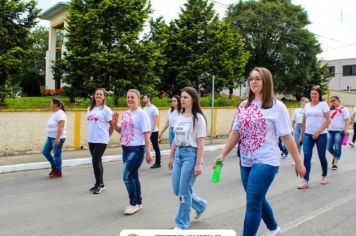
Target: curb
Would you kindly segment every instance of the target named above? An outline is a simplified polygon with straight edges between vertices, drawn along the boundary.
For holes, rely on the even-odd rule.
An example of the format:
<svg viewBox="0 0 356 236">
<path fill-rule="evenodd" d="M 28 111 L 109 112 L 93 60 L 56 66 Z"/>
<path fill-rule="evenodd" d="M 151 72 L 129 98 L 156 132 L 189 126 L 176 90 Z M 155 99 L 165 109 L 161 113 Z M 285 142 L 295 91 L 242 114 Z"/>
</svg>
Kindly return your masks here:
<svg viewBox="0 0 356 236">
<path fill-rule="evenodd" d="M 17 172 L 19 171 L 34 170 L 45 169 L 50 168 L 50 164 L 47 162 L 40 162 L 36 163 L 32 163 L 22 164 L 12 165 L 0 166 L 0 174 L 7 173 Z M 74 167 L 76 166 L 92 164 L 92 159 L 91 157 L 89 158 L 71 159 L 62 161 L 62 166 L 65 167 Z M 102 161 L 103 163 L 116 161 L 121 161 L 122 159 L 122 155 L 112 155 L 110 156 L 104 156 L 102 157 Z M 204 146 L 204 152 L 207 151 L 211 151 L 222 150 L 224 144 L 218 145 Z M 164 150 L 160 152 L 162 156 L 166 156 L 169 155 L 170 150 Z M 152 155 L 155 152 L 151 152 Z"/>
</svg>

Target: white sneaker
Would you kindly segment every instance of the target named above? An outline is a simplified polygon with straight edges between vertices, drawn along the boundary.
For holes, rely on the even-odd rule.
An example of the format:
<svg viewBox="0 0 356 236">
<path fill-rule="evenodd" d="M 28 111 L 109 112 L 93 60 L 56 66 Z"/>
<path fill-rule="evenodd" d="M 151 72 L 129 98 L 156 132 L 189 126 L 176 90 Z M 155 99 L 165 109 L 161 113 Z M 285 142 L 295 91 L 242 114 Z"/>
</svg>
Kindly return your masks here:
<svg viewBox="0 0 356 236">
<path fill-rule="evenodd" d="M 136 205 L 134 206 L 130 205 L 126 207 L 124 211 L 124 214 L 129 215 L 131 215 L 137 212 L 140 208 Z"/>
<path fill-rule="evenodd" d="M 268 230 L 267 228 L 267 231 L 266 236 L 277 236 L 280 231 L 281 230 L 279 226 L 277 226 L 277 229 L 273 230 Z"/>
<path fill-rule="evenodd" d="M 139 209 L 143 209 L 143 204 L 138 204 L 140 205 L 137 205 Z"/>
</svg>

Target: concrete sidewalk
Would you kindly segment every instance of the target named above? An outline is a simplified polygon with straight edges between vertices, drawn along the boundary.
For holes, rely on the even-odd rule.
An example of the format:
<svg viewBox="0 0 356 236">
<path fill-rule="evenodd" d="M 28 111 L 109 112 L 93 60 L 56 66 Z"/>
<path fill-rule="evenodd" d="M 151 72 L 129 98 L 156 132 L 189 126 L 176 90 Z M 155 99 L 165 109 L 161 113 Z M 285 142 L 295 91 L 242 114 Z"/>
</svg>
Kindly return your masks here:
<svg viewBox="0 0 356 236">
<path fill-rule="evenodd" d="M 6 173 L 19 171 L 41 169 L 50 168 L 50 165 L 45 158 L 41 153 L 30 153 L 32 154 L 13 155 L 0 157 L 0 173 Z M 64 150 L 62 154 L 63 162 L 63 167 L 69 167 L 74 166 L 91 164 L 92 162 L 90 154 L 88 149 L 84 149 L 82 150 Z M 107 148 L 103 157 L 103 162 L 117 161 L 121 160 L 121 154 L 122 150 L 120 146 Z M 222 149 L 223 145 L 226 141 L 226 138 L 213 139 L 212 145 L 209 139 L 206 140 L 205 151 L 212 151 Z M 169 145 L 166 143 L 162 143 L 160 146 L 162 156 L 167 156 L 169 153 Z M 152 156 L 155 156 L 152 147 L 151 147 Z"/>
</svg>

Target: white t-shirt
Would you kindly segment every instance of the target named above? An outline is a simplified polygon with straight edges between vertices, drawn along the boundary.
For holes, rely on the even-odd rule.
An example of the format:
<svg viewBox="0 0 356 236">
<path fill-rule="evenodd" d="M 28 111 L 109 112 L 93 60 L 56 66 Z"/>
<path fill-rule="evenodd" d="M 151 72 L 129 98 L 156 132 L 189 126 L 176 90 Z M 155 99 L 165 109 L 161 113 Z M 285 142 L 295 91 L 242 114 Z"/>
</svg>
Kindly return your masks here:
<svg viewBox="0 0 356 236">
<path fill-rule="evenodd" d="M 63 132 L 60 138 L 66 138 L 66 137 L 67 117 L 65 112 L 62 110 L 58 110 L 52 114 L 46 125 L 46 128 L 47 136 L 52 138 L 56 138 L 57 136 L 59 125 L 58 127 L 58 122 L 64 120 L 65 124 L 64 127 Z"/>
<path fill-rule="evenodd" d="M 121 136 L 120 141 L 122 145 L 127 146 L 132 146 L 145 145 L 144 133 L 146 132 L 150 132 L 151 131 L 151 127 L 149 118 L 147 113 L 140 108 L 139 108 L 132 112 L 129 110 L 125 112 L 124 113 L 120 124 L 121 130 Z"/>
<path fill-rule="evenodd" d="M 306 104 L 303 110 L 303 112 L 306 118 L 306 122 L 305 133 L 308 134 L 312 134 L 314 133 L 321 127 L 325 120 L 324 114 L 330 111 L 330 110 L 326 102 L 322 101 L 312 107 L 310 102 Z M 320 133 L 322 134 L 327 133 L 327 128 Z"/>
<path fill-rule="evenodd" d="M 109 123 L 112 119 L 112 111 L 109 107 L 105 106 L 101 107 L 95 107 L 90 111 L 88 107 L 87 111 L 88 131 L 88 142 L 91 143 L 101 143 L 108 144 L 109 140 L 109 127 L 110 127 Z"/>
<path fill-rule="evenodd" d="M 345 124 L 345 120 L 349 118 L 349 113 L 347 108 L 343 106 L 342 110 L 336 110 L 330 111 L 330 116 L 334 118 L 331 119 L 331 123 L 329 125 L 328 130 L 331 131 L 344 131 Z M 336 115 L 334 116 L 333 114 L 335 113 Z"/>
<path fill-rule="evenodd" d="M 273 166 L 280 166 L 280 152 L 278 146 L 278 136 L 283 136 L 292 132 L 292 129 L 287 109 L 285 105 L 280 101 L 276 100 L 271 108 L 267 109 L 261 108 L 261 101 L 256 101 L 256 100 L 251 103 L 249 107 L 245 108 L 246 101 L 241 103 L 236 112 L 236 116 L 234 120 L 233 129 L 239 132 L 240 136 L 240 147 L 241 165 L 245 167 L 250 167 L 256 164 L 267 164 Z"/>
<path fill-rule="evenodd" d="M 175 140 L 176 146 L 188 146 L 197 147 L 197 138 L 207 137 L 206 136 L 206 122 L 203 116 L 204 115 L 202 115 L 198 113 L 197 115 L 197 119 L 195 121 L 195 125 L 193 128 L 193 117 L 184 117 L 183 115 L 179 115 L 174 129 L 175 135 Z"/>
<path fill-rule="evenodd" d="M 149 131 L 154 132 L 158 131 L 157 122 L 155 127 L 153 127 L 154 123 L 154 119 L 156 115 L 157 117 L 159 114 L 158 108 L 155 105 L 151 104 L 150 106 L 146 106 L 144 109 L 144 111 L 148 114 L 150 121 L 151 126 L 151 130 Z"/>
<path fill-rule="evenodd" d="M 170 128 L 174 128 L 177 120 L 178 118 L 179 112 L 178 114 L 177 110 L 172 110 L 174 111 L 169 110 L 168 112 L 168 116 L 169 126 Z"/>
<path fill-rule="evenodd" d="M 295 121 L 297 125 L 298 124 L 301 124 L 302 122 L 304 113 L 303 112 L 303 108 L 299 108 L 295 109 L 292 115 L 292 121 Z"/>
<path fill-rule="evenodd" d="M 356 123 L 356 107 L 353 111 L 354 119 L 354 123 Z"/>
</svg>

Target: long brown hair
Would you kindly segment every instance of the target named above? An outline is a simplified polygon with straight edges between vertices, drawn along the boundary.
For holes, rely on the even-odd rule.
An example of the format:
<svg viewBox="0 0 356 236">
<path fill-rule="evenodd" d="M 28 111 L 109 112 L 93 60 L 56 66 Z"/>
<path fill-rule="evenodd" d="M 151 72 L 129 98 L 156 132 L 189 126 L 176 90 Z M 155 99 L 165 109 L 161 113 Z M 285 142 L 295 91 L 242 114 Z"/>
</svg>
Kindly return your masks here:
<svg viewBox="0 0 356 236">
<path fill-rule="evenodd" d="M 172 97 L 172 101 L 174 97 L 177 101 L 177 107 L 178 113 L 180 113 L 182 108 L 181 104 L 181 100 L 179 99 L 181 99 L 179 95 L 175 95 Z M 170 110 L 172 113 L 175 109 L 172 105 Z"/>
<path fill-rule="evenodd" d="M 200 113 L 204 118 L 206 123 L 206 118 L 201 108 L 199 95 L 197 91 L 192 87 L 186 87 L 181 90 L 181 93 L 184 92 L 188 93 L 192 98 L 192 105 L 193 123 L 193 127 L 195 127 L 195 122 L 197 119 L 197 114 Z M 182 112 L 180 113 L 184 114 L 185 110 L 185 108 L 182 108 Z"/>
<path fill-rule="evenodd" d="M 98 90 L 101 90 L 103 92 L 104 96 L 103 104 L 100 106 L 104 107 L 106 104 L 107 93 L 105 88 L 97 88 L 94 92 L 92 96 L 93 96 L 92 99 L 89 109 L 91 111 L 93 110 L 96 105 L 95 95 Z"/>
<path fill-rule="evenodd" d="M 255 67 L 249 74 L 249 79 L 253 71 L 258 71 L 262 79 L 262 108 L 265 109 L 271 108 L 273 105 L 273 103 L 276 99 L 274 95 L 273 86 L 273 80 L 271 72 L 266 68 L 262 67 Z M 250 89 L 248 93 L 247 101 L 246 106 L 247 107 L 250 105 L 255 98 L 255 94 Z"/>
</svg>

